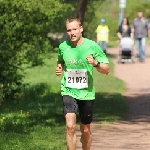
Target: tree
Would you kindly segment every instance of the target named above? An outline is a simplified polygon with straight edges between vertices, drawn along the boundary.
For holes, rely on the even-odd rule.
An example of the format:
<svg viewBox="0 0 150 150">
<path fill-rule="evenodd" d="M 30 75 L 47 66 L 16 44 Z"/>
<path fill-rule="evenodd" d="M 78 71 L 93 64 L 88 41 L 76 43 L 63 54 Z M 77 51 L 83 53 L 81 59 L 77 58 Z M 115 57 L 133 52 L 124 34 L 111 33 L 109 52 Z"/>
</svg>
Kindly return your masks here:
<svg viewBox="0 0 150 150">
<path fill-rule="evenodd" d="M 28 58 L 31 62 L 33 57 L 37 56 L 39 52 L 37 48 L 34 47 L 38 45 L 41 46 L 48 40 L 47 36 L 48 32 L 52 31 L 52 32 L 59 29 L 60 25 L 54 23 L 61 19 L 65 16 L 62 14 L 66 14 L 72 11 L 72 8 L 70 4 L 65 4 L 67 5 L 61 4 L 59 0 L 14 0 L 0 0 L 0 26 L 1 30 L 0 39 L 1 42 L 0 47 L 0 71 L 1 69 L 0 76 L 0 101 L 7 99 L 11 99 L 15 97 L 19 94 L 22 83 L 22 74 L 20 73 L 21 65 Z"/>
</svg>

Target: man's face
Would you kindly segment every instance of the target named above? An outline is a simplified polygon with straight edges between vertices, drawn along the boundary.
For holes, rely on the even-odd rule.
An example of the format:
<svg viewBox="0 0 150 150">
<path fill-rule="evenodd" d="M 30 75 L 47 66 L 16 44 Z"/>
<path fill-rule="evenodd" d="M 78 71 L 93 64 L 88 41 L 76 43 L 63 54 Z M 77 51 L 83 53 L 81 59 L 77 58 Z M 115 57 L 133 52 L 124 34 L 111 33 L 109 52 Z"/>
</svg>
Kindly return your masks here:
<svg viewBox="0 0 150 150">
<path fill-rule="evenodd" d="M 106 24 L 102 22 L 100 24 L 103 26 Z"/>
<path fill-rule="evenodd" d="M 80 40 L 80 39 L 82 36 L 83 29 L 82 26 L 81 27 L 77 21 L 74 21 L 66 24 L 67 33 L 71 41 L 74 42 Z"/>
<path fill-rule="evenodd" d="M 139 20 L 140 19 L 143 17 L 143 12 L 138 12 L 137 17 L 138 15 Z"/>
</svg>

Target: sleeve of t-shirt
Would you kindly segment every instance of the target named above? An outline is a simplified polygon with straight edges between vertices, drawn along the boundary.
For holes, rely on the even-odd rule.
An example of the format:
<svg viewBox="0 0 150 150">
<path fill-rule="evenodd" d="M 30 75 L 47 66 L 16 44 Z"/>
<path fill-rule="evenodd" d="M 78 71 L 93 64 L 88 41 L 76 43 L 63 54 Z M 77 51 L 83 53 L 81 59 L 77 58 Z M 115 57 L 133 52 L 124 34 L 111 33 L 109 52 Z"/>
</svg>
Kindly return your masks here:
<svg viewBox="0 0 150 150">
<path fill-rule="evenodd" d="M 123 27 L 119 26 L 117 32 L 118 34 L 118 32 L 121 33 L 122 33 L 122 28 Z"/>
<path fill-rule="evenodd" d="M 95 43 L 94 48 L 94 53 L 93 57 L 94 59 L 102 64 L 108 64 L 109 63 L 108 59 L 105 54 L 102 50 L 99 45 Z"/>
<path fill-rule="evenodd" d="M 131 28 L 135 28 L 135 25 L 134 21 L 135 23 L 134 19 L 131 25 Z"/>
<path fill-rule="evenodd" d="M 146 29 L 149 29 L 149 24 L 147 19 L 146 22 Z"/>
<path fill-rule="evenodd" d="M 64 63 L 64 62 L 62 54 L 61 46 L 60 45 L 58 51 L 58 55 L 57 62 L 60 63 Z"/>
<path fill-rule="evenodd" d="M 100 26 L 98 26 L 95 31 L 97 33 L 98 33 L 99 27 Z"/>
<path fill-rule="evenodd" d="M 131 27 L 129 27 L 128 30 L 129 36 L 131 33 Z"/>
<path fill-rule="evenodd" d="M 107 25 L 107 32 L 109 32 L 109 29 Z"/>
</svg>

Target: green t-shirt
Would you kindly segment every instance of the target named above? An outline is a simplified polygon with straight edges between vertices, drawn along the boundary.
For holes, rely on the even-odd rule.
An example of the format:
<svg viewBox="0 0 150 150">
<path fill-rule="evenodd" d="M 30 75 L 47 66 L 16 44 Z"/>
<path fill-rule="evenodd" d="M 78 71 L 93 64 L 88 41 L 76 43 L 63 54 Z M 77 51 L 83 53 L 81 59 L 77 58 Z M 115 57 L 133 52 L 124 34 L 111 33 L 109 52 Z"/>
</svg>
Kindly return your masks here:
<svg viewBox="0 0 150 150">
<path fill-rule="evenodd" d="M 61 81 L 61 94 L 64 95 L 68 95 L 80 100 L 94 100 L 95 98 L 95 89 L 93 85 L 93 67 L 90 63 L 89 65 L 86 58 L 88 54 L 89 55 L 92 55 L 95 60 L 100 62 L 101 64 L 105 63 L 104 64 L 110 63 L 109 62 L 104 52 L 100 49 L 99 45 L 95 42 L 86 38 L 84 38 L 84 40 L 82 44 L 74 47 L 70 45 L 70 41 L 65 41 L 59 45 L 58 58 L 58 63 L 63 63 L 64 65 L 64 73 L 63 77 Z M 68 81 L 74 79 L 74 77 L 68 78 L 69 75 L 67 75 L 68 69 L 77 70 L 87 70 L 87 72 L 86 72 L 88 80 L 87 81 L 88 87 L 79 89 L 77 88 L 72 88 L 68 87 L 66 82 L 70 82 Z M 83 81 L 84 77 L 78 77 Z M 71 81 L 74 82 L 74 81 L 75 80 Z M 79 79 L 78 82 L 80 81 Z"/>
</svg>

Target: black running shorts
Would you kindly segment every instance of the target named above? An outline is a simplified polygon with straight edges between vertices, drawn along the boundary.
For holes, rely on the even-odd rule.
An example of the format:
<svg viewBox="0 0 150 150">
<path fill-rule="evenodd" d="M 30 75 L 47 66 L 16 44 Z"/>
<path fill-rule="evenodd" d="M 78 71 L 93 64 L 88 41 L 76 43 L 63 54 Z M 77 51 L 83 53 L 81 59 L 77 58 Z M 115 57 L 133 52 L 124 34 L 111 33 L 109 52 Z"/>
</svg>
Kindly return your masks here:
<svg viewBox="0 0 150 150">
<path fill-rule="evenodd" d="M 63 111 L 65 115 L 68 113 L 77 113 L 78 108 L 79 109 L 79 113 L 80 121 L 82 124 L 90 124 L 92 121 L 93 112 L 93 108 L 94 100 L 79 100 L 74 98 L 70 96 L 66 96 L 66 95 L 62 97 L 63 103 Z"/>
</svg>

